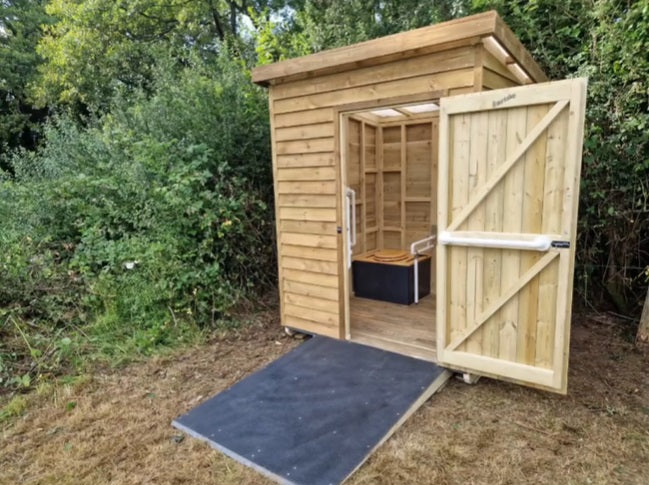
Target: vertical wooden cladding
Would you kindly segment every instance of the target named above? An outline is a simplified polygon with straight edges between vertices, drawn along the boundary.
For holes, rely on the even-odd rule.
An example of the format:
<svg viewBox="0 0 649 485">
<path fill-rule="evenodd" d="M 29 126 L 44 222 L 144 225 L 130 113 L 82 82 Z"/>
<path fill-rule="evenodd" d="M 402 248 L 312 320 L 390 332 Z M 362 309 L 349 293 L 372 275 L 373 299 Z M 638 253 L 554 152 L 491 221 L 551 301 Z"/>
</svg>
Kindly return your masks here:
<svg viewBox="0 0 649 485">
<path fill-rule="evenodd" d="M 476 192 L 516 148 L 549 109 L 548 105 L 531 106 L 470 114 L 452 115 L 449 120 L 453 139 L 451 159 L 452 164 L 449 170 L 450 189 L 448 219 L 452 222 L 475 196 Z M 515 164 L 457 229 L 463 231 L 540 234 L 545 233 L 560 234 L 560 228 L 551 223 L 542 226 L 544 205 L 549 217 L 556 207 L 552 195 L 561 199 L 562 188 L 556 182 L 548 186 L 548 192 L 544 194 L 546 161 L 552 155 L 546 152 L 548 139 L 540 136 L 527 153 Z M 541 252 L 451 246 L 448 250 L 449 317 L 447 321 L 447 333 L 453 342 L 480 314 L 539 260 Z M 556 270 L 556 260 L 524 288 L 518 297 L 510 300 L 456 349 L 460 351 L 469 350 L 483 355 L 520 363 L 551 368 L 553 346 L 547 345 L 544 313 L 552 314 L 556 299 L 556 290 L 546 295 L 542 309 L 532 308 L 530 304 L 538 300 L 538 287 L 545 274 Z M 565 109 L 550 129 L 550 135 L 565 128 L 566 113 Z M 550 173 L 561 169 L 548 167 Z"/>
<path fill-rule="evenodd" d="M 391 122 L 387 125 L 379 127 L 382 141 L 378 148 L 382 155 L 382 165 L 379 170 L 382 195 L 380 235 L 383 241 L 383 247 L 408 250 L 411 243 L 435 233 L 436 227 L 437 150 L 438 134 L 438 120 L 436 114 L 427 119 L 409 120 L 398 122 Z"/>
<path fill-rule="evenodd" d="M 377 149 L 379 141 L 377 136 L 378 128 L 374 125 L 365 123 L 363 129 L 363 146 L 364 154 L 363 165 L 364 175 L 362 199 L 363 201 L 363 225 L 362 229 L 363 233 L 362 248 L 364 252 L 379 248 L 379 182 Z"/>
<path fill-rule="evenodd" d="M 353 247 L 352 254 L 356 255 L 377 248 L 377 239 L 378 227 L 377 223 L 378 197 L 376 154 L 377 147 L 376 142 L 377 126 L 366 121 L 352 116 L 346 118 L 346 185 L 356 192 L 356 224 L 357 244 Z"/>
<path fill-rule="evenodd" d="M 405 150 L 405 177 L 404 212 L 405 246 L 407 247 L 413 242 L 436 233 L 436 204 L 437 182 L 437 168 L 438 118 L 436 117 L 427 123 L 406 125 L 404 131 L 406 145 Z"/>
<path fill-rule="evenodd" d="M 346 174 L 346 185 L 356 193 L 356 207 L 353 208 L 356 214 L 356 225 L 357 243 L 352 250 L 352 254 L 357 254 L 363 251 L 362 246 L 363 236 L 364 238 L 363 225 L 365 220 L 362 182 L 364 179 L 364 168 L 363 164 L 364 150 L 364 122 L 348 117 L 346 125 L 346 142 L 346 159 L 347 163 Z"/>
<path fill-rule="evenodd" d="M 474 45 L 465 46 L 440 52 L 411 57 L 383 64 L 271 86 L 269 92 L 276 168 L 275 178 L 282 315 L 282 324 L 310 332 L 337 337 L 342 336 L 342 238 L 336 231 L 341 224 L 341 187 L 338 163 L 338 111 L 355 103 L 374 102 L 378 106 L 398 97 L 438 92 L 442 90 L 460 92 L 473 89 Z M 358 252 L 375 248 L 385 241 L 383 247 L 402 246 L 409 240 L 424 232 L 424 225 L 430 231 L 432 222 L 424 217 L 423 205 L 430 204 L 430 194 L 422 195 L 414 168 L 408 181 L 408 166 L 403 168 L 404 176 L 379 172 L 380 158 L 376 148 L 381 142 L 380 130 L 372 124 L 349 118 L 346 139 L 348 154 L 347 184 L 356 190 L 359 209 L 357 220 Z M 415 160 L 426 156 L 421 151 L 425 144 L 429 154 L 434 142 L 430 138 L 416 147 L 421 129 L 396 127 L 400 135 L 403 130 L 412 142 L 403 146 Z M 401 212 L 408 191 L 413 198 L 408 203 L 412 213 L 404 218 L 412 219 L 407 227 Z M 380 225 L 387 226 L 394 219 L 401 232 L 380 234 Z M 389 199 L 398 192 L 399 201 Z M 385 211 L 381 204 L 393 204 Z M 384 192 L 389 200 L 381 199 Z"/>
<path fill-rule="evenodd" d="M 482 372 L 564 392 L 567 363 L 567 339 L 570 317 L 565 304 L 572 290 L 571 262 L 574 258 L 574 232 L 582 131 L 578 126 L 583 123 L 585 80 L 574 80 L 473 95 L 462 99 L 446 99 L 446 131 L 439 143 L 445 143 L 442 177 L 449 177 L 448 191 L 440 197 L 441 231 L 479 238 L 505 237 L 514 240 L 530 240 L 539 235 L 570 243 L 569 247 L 540 251 L 455 245 L 441 246 L 437 253 L 447 281 L 438 304 L 445 307 L 438 317 L 443 328 L 438 332 L 440 361 L 463 368 L 477 368 Z"/>
</svg>

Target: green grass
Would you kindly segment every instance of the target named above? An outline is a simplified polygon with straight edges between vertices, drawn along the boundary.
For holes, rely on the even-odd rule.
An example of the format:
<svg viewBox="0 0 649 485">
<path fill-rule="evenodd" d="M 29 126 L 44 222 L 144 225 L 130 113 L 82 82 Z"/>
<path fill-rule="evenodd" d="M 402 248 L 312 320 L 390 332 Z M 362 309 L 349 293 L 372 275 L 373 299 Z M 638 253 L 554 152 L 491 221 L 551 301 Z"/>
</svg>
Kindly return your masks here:
<svg viewBox="0 0 649 485">
<path fill-rule="evenodd" d="M 13 317 L 0 328 L 0 393 L 21 392 L 32 390 L 48 382 L 70 383 L 100 367 L 115 368 L 155 354 L 166 353 L 176 348 L 201 343 L 209 332 L 188 319 L 181 320 L 175 319 L 163 320 L 158 324 L 142 326 L 120 320 L 116 314 L 107 311 L 82 328 L 71 324 L 63 328 L 51 328 L 44 324 L 39 325 L 32 322 L 25 322 Z M 16 415 L 15 411 L 20 402 L 19 398 L 14 404 L 9 403 L 2 416 L 6 418 Z M 224 323 L 222 328 L 232 328 L 232 323 Z"/>
<path fill-rule="evenodd" d="M 17 395 L 10 399 L 8 403 L 1 408 L 0 409 L 0 424 L 4 423 L 12 418 L 21 416 L 28 407 L 28 401 L 26 397 L 22 395 Z"/>
</svg>

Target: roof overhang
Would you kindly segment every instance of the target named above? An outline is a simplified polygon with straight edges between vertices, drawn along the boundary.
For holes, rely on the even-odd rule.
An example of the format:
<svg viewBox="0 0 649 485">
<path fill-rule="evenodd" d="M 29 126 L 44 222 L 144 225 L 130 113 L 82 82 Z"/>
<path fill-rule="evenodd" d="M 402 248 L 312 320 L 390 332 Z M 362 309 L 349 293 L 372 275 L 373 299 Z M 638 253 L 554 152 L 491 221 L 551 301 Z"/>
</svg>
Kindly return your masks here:
<svg viewBox="0 0 649 485">
<path fill-rule="evenodd" d="M 390 62 L 396 60 L 450 49 L 466 45 L 476 45 L 481 43 L 513 72 L 520 71 L 518 76 L 531 82 L 543 82 L 548 80 L 547 76 L 495 10 L 484 13 L 457 19 L 348 46 L 323 51 L 306 56 L 257 67 L 252 72 L 252 82 L 262 85 L 276 84 Z"/>
</svg>

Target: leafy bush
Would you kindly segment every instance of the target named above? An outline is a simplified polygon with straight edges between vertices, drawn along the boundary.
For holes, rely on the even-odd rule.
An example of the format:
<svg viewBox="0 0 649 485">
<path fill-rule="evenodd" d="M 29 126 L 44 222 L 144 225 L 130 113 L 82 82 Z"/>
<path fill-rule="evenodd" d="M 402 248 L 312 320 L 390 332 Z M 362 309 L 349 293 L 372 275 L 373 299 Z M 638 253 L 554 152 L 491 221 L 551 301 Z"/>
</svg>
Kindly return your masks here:
<svg viewBox="0 0 649 485">
<path fill-rule="evenodd" d="M 0 332 L 16 334 L 8 316 L 15 322 L 31 322 L 45 332 L 66 329 L 60 337 L 74 331 L 78 345 L 89 345 L 104 354 L 143 352 L 173 342 L 197 326 L 216 325 L 238 301 L 267 288 L 274 280 L 270 199 L 272 191 L 266 104 L 264 92 L 252 86 L 243 67 L 223 57 L 210 65 L 194 60 L 181 69 L 164 60 L 159 64 L 154 95 L 116 100 L 110 112 L 82 127 L 63 116 L 46 128 L 46 145 L 37 153 L 20 152 L 11 159 L 14 177 L 6 176 L 0 187 L 0 217 L 6 224 L 0 240 L 1 267 L 0 304 L 7 319 Z M 9 349 L 0 349 L 0 354 L 9 355 Z"/>
</svg>

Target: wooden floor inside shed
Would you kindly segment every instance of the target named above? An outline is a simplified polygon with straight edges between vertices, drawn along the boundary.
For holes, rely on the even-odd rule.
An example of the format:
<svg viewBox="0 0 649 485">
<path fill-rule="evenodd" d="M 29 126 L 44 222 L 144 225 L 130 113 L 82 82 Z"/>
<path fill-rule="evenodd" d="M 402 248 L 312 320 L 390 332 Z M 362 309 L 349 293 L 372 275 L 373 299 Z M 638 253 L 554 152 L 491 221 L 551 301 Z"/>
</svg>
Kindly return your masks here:
<svg viewBox="0 0 649 485">
<path fill-rule="evenodd" d="M 436 362 L 435 315 L 435 295 L 430 295 L 420 300 L 418 304 L 403 305 L 356 297 L 352 296 L 350 300 L 350 328 L 352 341 L 376 347 L 429 361 Z"/>
</svg>

